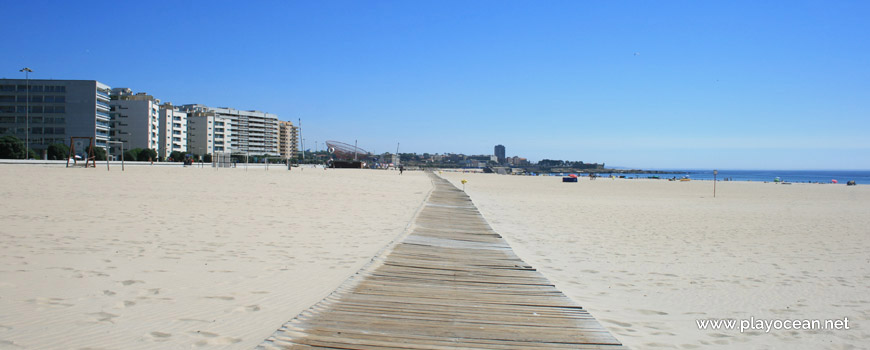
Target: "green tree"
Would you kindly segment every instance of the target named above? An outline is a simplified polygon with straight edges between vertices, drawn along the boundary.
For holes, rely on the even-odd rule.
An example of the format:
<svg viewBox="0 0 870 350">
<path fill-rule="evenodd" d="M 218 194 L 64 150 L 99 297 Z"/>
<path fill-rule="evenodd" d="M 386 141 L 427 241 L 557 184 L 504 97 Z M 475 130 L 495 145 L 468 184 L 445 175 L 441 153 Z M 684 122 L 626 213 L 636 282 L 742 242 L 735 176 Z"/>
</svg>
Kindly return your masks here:
<svg viewBox="0 0 870 350">
<path fill-rule="evenodd" d="M 11 135 L 7 135 L 0 138 L 0 159 L 24 159 L 26 154 L 24 142 L 16 137 Z"/>
<path fill-rule="evenodd" d="M 47 148 L 47 155 L 49 160 L 64 160 L 68 158 L 69 154 L 69 147 L 62 143 L 51 143 Z"/>
<path fill-rule="evenodd" d="M 95 160 L 100 161 L 105 161 L 107 158 L 107 156 L 105 148 L 99 147 L 94 147 L 94 154 Z"/>
<path fill-rule="evenodd" d="M 127 161 L 134 161 L 138 159 L 139 155 L 142 151 L 142 149 L 140 148 L 133 148 L 135 149 L 130 149 L 125 151 L 124 154 L 124 159 Z"/>
<path fill-rule="evenodd" d="M 202 158 L 204 163 L 211 163 L 212 161 L 212 155 L 210 154 L 204 154 Z"/>
<path fill-rule="evenodd" d="M 170 153 L 169 158 L 170 158 L 175 162 L 182 162 L 186 157 L 186 156 L 185 152 L 175 151 L 174 151 Z"/>
<path fill-rule="evenodd" d="M 137 156 L 137 160 L 140 161 L 156 161 L 157 159 L 157 153 L 155 150 L 151 149 L 142 149 L 140 153 Z"/>
</svg>

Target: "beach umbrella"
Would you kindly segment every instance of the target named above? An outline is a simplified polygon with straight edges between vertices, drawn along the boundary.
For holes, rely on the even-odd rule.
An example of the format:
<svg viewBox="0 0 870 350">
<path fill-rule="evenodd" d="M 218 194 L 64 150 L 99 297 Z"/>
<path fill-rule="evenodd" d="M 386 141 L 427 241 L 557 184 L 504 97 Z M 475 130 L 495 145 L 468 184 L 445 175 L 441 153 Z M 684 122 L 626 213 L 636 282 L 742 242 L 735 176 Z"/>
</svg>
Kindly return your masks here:
<svg viewBox="0 0 870 350">
<path fill-rule="evenodd" d="M 835 184 L 839 183 L 838 182 L 836 179 L 832 179 L 831 182 Z"/>
</svg>

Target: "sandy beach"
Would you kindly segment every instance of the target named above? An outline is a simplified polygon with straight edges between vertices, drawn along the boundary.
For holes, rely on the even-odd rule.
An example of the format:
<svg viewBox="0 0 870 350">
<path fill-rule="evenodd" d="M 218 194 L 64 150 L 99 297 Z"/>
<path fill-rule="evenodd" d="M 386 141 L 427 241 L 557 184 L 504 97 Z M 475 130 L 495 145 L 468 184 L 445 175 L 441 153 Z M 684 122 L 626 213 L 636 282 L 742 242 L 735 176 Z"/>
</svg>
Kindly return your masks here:
<svg viewBox="0 0 870 350">
<path fill-rule="evenodd" d="M 271 168 L 230 169 L 130 166 L 123 173 L 118 166 L 107 172 L 102 164 L 96 169 L 68 169 L 52 166 L 0 165 L 0 223 L 0 349 L 252 349 L 293 316 L 325 297 L 392 240 L 402 234 L 431 187 L 431 181 L 420 172 L 373 171 Z"/>
<path fill-rule="evenodd" d="M 251 349 L 304 309 L 321 300 L 404 231 L 432 186 L 423 172 L 298 169 L 230 169 L 130 166 L 127 171 L 15 165 L 0 165 L 0 216 L 0 349 Z M 870 342 L 870 235 L 870 187 L 862 186 L 720 182 L 714 200 L 710 181 L 672 182 L 661 180 L 581 179 L 579 183 L 561 183 L 558 177 L 525 177 L 443 172 L 458 188 L 463 178 L 469 195 L 494 229 L 505 237 L 519 256 L 538 269 L 568 296 L 586 308 L 624 344 L 634 349 L 781 348 L 806 349 L 860 349 Z M 849 319 L 849 330 L 699 330 L 696 319 Z"/>
<path fill-rule="evenodd" d="M 862 349 L 870 342 L 870 230 L 870 186 L 718 182 L 716 198 L 712 198 L 712 181 L 670 182 L 663 180 L 581 179 L 579 183 L 562 183 L 559 177 L 526 177 L 443 172 L 444 176 L 461 188 L 460 179 L 467 179 L 466 191 L 495 230 L 504 236 L 522 259 L 539 269 L 570 297 L 585 307 L 625 345 L 638 349 Z M 848 319 L 849 330 L 699 330 L 696 319 L 764 319 L 765 320 Z"/>
</svg>

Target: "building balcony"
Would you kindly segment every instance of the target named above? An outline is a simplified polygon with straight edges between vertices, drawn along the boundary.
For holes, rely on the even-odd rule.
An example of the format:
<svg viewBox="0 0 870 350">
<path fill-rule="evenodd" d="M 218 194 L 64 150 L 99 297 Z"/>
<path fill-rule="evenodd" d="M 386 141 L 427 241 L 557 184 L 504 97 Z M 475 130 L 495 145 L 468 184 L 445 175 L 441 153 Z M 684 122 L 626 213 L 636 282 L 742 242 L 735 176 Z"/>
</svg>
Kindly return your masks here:
<svg viewBox="0 0 870 350">
<path fill-rule="evenodd" d="M 97 97 L 105 99 L 107 101 L 111 100 L 110 99 L 110 97 L 108 93 L 103 92 L 99 90 L 96 90 L 96 95 Z"/>
</svg>

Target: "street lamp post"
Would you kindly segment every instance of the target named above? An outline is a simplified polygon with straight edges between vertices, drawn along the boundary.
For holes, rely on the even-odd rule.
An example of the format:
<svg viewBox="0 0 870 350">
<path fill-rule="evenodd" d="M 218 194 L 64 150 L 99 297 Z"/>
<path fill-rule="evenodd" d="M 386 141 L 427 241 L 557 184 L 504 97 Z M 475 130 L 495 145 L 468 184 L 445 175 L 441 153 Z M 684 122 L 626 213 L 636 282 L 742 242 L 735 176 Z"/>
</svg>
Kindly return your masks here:
<svg viewBox="0 0 870 350">
<path fill-rule="evenodd" d="M 303 162 L 305 158 L 304 149 L 304 140 L 302 137 L 302 129 L 301 118 L 299 118 L 298 121 L 298 127 L 297 125 L 299 136 L 298 134 L 299 141 L 300 139 L 300 145 L 302 158 Z"/>
<path fill-rule="evenodd" d="M 26 78 L 26 105 L 25 114 L 26 112 L 25 121 L 25 140 L 26 138 L 25 147 L 25 159 L 29 159 L 29 132 L 30 134 L 29 125 L 29 73 L 33 72 L 31 68 L 25 67 L 20 70 L 20 72 L 25 72 Z"/>
</svg>

